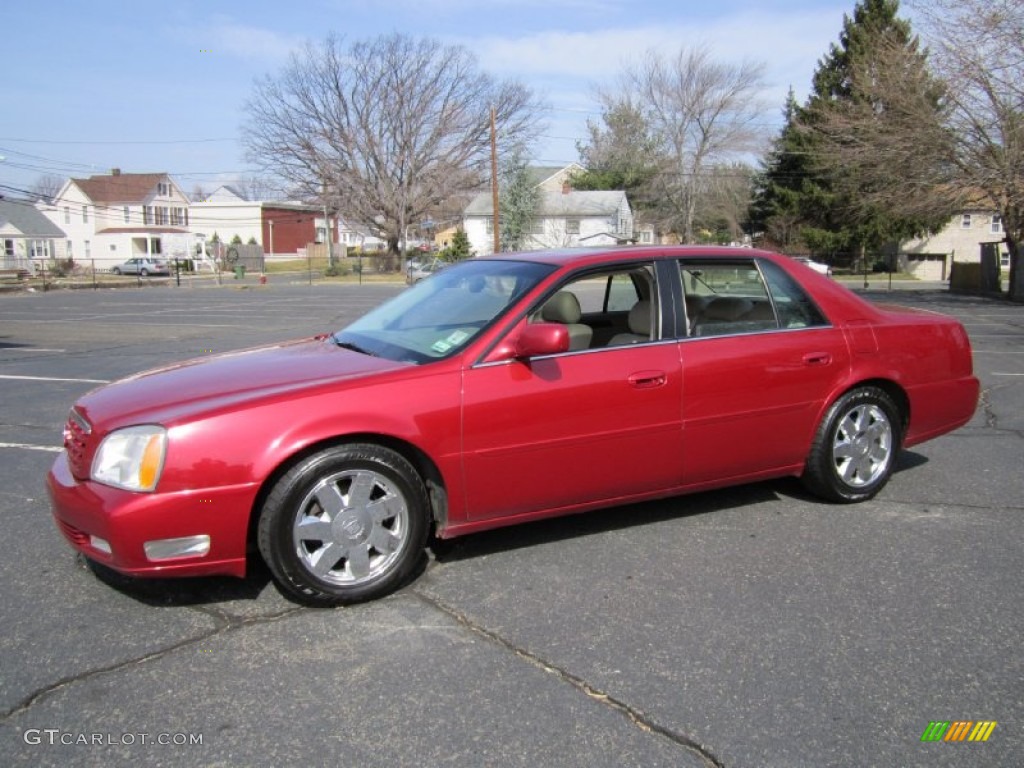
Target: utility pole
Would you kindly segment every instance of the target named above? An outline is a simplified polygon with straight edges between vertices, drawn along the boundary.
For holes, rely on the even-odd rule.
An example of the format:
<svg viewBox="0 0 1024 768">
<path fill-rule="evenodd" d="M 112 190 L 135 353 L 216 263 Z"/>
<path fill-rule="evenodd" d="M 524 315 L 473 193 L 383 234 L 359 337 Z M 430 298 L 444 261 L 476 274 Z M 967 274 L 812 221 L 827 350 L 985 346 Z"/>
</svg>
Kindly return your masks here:
<svg viewBox="0 0 1024 768">
<path fill-rule="evenodd" d="M 495 117 L 495 109 L 492 105 L 490 113 L 491 168 L 492 172 L 492 193 L 493 253 L 500 253 L 500 226 L 499 203 L 498 174 Z"/>
</svg>

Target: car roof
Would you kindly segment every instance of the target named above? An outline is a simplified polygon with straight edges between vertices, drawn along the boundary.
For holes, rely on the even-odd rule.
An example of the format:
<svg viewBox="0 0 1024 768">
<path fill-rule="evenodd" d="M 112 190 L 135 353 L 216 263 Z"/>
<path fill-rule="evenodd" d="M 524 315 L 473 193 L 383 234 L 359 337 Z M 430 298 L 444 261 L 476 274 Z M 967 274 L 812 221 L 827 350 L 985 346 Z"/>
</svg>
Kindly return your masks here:
<svg viewBox="0 0 1024 768">
<path fill-rule="evenodd" d="M 746 259 L 761 257 L 775 257 L 779 255 L 772 252 L 744 247 L 730 246 L 701 246 L 697 245 L 669 246 L 642 245 L 574 248 L 492 254 L 480 259 L 503 259 L 534 262 L 562 266 L 575 266 L 589 264 L 597 264 L 634 258 L 641 259 L 674 259 L 699 257 L 725 260 L 741 258 Z"/>
</svg>

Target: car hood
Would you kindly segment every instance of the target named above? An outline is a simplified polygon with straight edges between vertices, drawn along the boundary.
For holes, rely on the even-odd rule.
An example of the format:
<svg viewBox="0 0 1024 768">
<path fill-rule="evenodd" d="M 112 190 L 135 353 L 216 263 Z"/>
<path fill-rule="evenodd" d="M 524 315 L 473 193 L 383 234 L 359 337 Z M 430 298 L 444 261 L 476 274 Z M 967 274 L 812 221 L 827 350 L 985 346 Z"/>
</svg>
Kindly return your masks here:
<svg viewBox="0 0 1024 768">
<path fill-rule="evenodd" d="M 409 367 L 410 363 L 390 361 L 338 347 L 327 336 L 249 349 L 190 360 L 143 372 L 94 390 L 79 400 L 75 408 L 92 424 L 105 430 L 138 423 L 158 423 L 169 425 L 195 414 L 235 406 L 247 401 L 288 394 Z"/>
</svg>

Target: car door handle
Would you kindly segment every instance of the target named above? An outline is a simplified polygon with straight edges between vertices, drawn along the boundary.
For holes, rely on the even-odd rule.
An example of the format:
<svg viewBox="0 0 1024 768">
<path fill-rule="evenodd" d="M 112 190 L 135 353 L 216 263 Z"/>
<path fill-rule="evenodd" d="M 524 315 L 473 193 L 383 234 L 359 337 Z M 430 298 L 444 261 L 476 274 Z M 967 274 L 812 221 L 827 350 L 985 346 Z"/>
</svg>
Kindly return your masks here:
<svg viewBox="0 0 1024 768">
<path fill-rule="evenodd" d="M 803 356 L 803 362 L 807 365 L 829 365 L 832 361 L 832 357 L 829 353 L 823 352 L 816 352 L 812 353 L 808 353 Z"/>
<path fill-rule="evenodd" d="M 629 384 L 637 388 L 650 388 L 662 386 L 667 382 L 667 374 L 663 371 L 642 371 L 633 374 L 628 377 Z"/>
</svg>

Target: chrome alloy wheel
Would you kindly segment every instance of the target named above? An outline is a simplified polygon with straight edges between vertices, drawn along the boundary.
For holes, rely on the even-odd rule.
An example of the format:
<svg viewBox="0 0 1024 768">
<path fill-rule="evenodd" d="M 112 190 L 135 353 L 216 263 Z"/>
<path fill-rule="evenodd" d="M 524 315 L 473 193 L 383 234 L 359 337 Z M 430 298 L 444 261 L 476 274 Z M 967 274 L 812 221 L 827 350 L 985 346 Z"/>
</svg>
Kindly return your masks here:
<svg viewBox="0 0 1024 768">
<path fill-rule="evenodd" d="M 887 471 L 893 456 L 894 434 L 892 426 L 886 413 L 879 405 L 872 403 L 862 403 L 850 409 L 838 422 L 835 432 L 832 449 L 836 472 L 845 483 L 854 488 L 860 488 L 871 484 Z"/>
<path fill-rule="evenodd" d="M 319 579 L 336 585 L 353 586 L 369 582 L 389 571 L 402 554 L 410 531 L 409 505 L 397 486 L 388 477 L 370 469 L 352 469 L 334 473 L 317 483 L 302 500 L 296 512 L 292 532 L 296 553 L 302 566 Z"/>
</svg>

